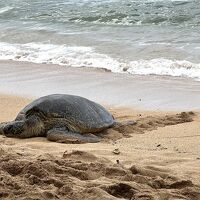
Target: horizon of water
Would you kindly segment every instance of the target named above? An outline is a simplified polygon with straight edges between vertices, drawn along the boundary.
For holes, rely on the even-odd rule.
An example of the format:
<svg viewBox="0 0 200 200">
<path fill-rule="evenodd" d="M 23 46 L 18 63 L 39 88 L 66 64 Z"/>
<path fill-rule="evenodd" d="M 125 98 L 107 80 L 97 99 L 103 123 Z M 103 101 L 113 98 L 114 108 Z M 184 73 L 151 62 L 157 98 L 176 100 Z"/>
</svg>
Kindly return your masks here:
<svg viewBox="0 0 200 200">
<path fill-rule="evenodd" d="M 10 0 L 1 2 L 0 3 L 0 60 L 10 60 L 25 61 L 37 63 L 49 63 L 62 65 L 68 67 L 86 67 L 103 68 L 118 73 L 124 73 L 146 75 L 152 74 L 157 75 L 184 77 L 192 78 L 200 81 L 200 2 L 196 0 L 103 0 L 56 0 Z"/>
</svg>

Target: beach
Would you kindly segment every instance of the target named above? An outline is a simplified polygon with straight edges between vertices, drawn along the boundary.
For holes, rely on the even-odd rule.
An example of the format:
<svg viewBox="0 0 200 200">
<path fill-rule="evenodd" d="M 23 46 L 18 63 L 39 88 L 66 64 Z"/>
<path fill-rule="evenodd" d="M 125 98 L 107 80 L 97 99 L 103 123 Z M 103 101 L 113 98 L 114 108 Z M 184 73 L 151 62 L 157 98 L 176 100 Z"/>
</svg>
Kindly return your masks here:
<svg viewBox="0 0 200 200">
<path fill-rule="evenodd" d="M 132 107 L 144 109 L 160 111 L 164 110 L 189 111 L 195 109 L 199 109 L 200 93 L 199 94 L 200 86 L 200 82 L 190 79 L 178 77 L 162 76 L 147 76 L 116 73 L 112 73 L 103 69 L 87 68 L 77 68 L 48 64 L 38 64 L 27 62 L 22 62 L 10 61 L 4 60 L 6 61 L 0 61 L 1 68 L 0 81 L 0 92 L 2 93 L 18 95 L 24 95 L 29 98 L 42 96 L 57 93 L 65 93 L 83 96 L 92 100 L 100 102 L 102 104 L 114 106 L 127 107 L 131 106 Z"/>
<path fill-rule="evenodd" d="M 0 66 L 1 71 L 0 120 L 2 122 L 13 120 L 21 109 L 35 98 L 52 93 L 66 93 L 84 96 L 104 105 L 118 121 L 137 120 L 137 126 L 126 126 L 120 129 L 109 129 L 105 135 L 105 140 L 99 143 L 75 144 L 63 144 L 48 141 L 44 138 L 16 139 L 0 136 L 1 146 L 0 157 L 1 181 L 0 196 L 4 199 L 122 199 L 200 199 L 200 170 L 199 139 L 200 119 L 197 102 L 199 97 L 199 83 L 194 81 L 163 78 L 155 77 L 131 77 L 100 70 L 65 68 L 54 65 L 46 65 L 7 61 L 1 61 Z M 179 91 L 178 95 L 169 95 L 173 91 Z M 123 93 L 130 96 L 123 97 Z M 116 85 L 117 81 L 120 85 Z"/>
<path fill-rule="evenodd" d="M 0 2 L 0 124 L 15 120 L 18 113 L 28 104 L 38 98 L 52 94 L 65 94 L 81 96 L 102 105 L 109 111 L 108 116 L 113 125 L 97 134 L 101 142 L 95 143 L 72 144 L 71 140 L 53 142 L 44 137 L 36 137 L 23 139 L 11 138 L 4 136 L 1 125 L 0 132 L 0 199 L 11 200 L 47 200 L 51 199 L 72 200 L 200 200 L 200 87 L 200 2 L 195 0 L 48 0 L 10 0 Z M 47 119 L 43 112 L 33 120 L 41 122 L 39 128 L 43 131 L 43 123 L 40 118 Z M 26 124 L 30 125 L 30 135 L 33 131 L 34 122 L 28 120 Z M 85 117 L 85 108 L 83 120 L 97 122 L 91 116 Z M 77 130 L 74 126 L 69 124 L 70 130 Z M 17 131 L 22 131 L 22 127 L 17 126 Z M 79 120 L 77 125 L 82 128 Z M 51 140 L 55 139 L 52 135 Z"/>
</svg>

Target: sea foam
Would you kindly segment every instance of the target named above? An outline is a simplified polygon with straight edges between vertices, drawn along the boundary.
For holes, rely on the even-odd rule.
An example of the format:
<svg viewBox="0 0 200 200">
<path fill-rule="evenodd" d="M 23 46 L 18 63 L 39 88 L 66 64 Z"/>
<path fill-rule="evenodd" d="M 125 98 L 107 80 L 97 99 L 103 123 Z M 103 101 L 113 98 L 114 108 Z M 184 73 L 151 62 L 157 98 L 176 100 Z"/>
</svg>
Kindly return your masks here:
<svg viewBox="0 0 200 200">
<path fill-rule="evenodd" d="M 158 58 L 146 60 L 139 60 L 127 61 L 119 60 L 108 55 L 99 53 L 91 47 L 58 45 L 37 43 L 18 44 L 0 43 L 0 60 L 7 60 L 24 61 L 36 63 L 56 64 L 71 67 L 82 67 L 99 68 L 108 70 L 112 72 L 119 73 L 125 73 L 143 75 L 158 75 L 182 77 L 193 78 L 200 81 L 200 63 L 193 63 L 186 60 L 172 60 L 164 58 Z"/>
<path fill-rule="evenodd" d="M 4 13 L 14 8 L 9 6 L 8 6 L 4 6 L 6 7 L 0 8 L 0 14 Z"/>
</svg>

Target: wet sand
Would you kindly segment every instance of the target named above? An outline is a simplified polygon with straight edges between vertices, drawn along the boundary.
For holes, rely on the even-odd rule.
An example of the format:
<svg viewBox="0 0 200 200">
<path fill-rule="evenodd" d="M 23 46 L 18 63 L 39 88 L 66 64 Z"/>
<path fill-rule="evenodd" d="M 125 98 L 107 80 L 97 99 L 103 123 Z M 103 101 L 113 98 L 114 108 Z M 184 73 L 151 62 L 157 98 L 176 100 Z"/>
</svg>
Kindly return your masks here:
<svg viewBox="0 0 200 200">
<path fill-rule="evenodd" d="M 0 198 L 5 199 L 88 199 L 103 199 L 166 200 L 179 199 L 196 200 L 200 199 L 200 145 L 199 141 L 200 135 L 200 114 L 193 108 L 198 108 L 194 102 L 198 99 L 198 83 L 192 82 L 189 86 L 181 80 L 177 82 L 172 90 L 179 88 L 181 95 L 188 94 L 194 94 L 195 99 L 188 95 L 187 100 L 193 99 L 190 106 L 195 113 L 179 113 L 188 109 L 189 102 L 184 105 L 178 102 L 179 95 L 171 95 L 172 99 L 176 99 L 176 103 L 171 103 L 170 98 L 157 100 L 157 107 L 153 106 L 155 104 L 154 95 L 147 93 L 141 95 L 152 96 L 149 105 L 142 100 L 137 103 L 139 96 L 134 98 L 134 106 L 145 103 L 143 109 L 130 107 L 126 100 L 118 93 L 112 93 L 112 99 L 100 98 L 99 92 L 103 85 L 99 85 L 104 76 L 103 84 L 110 85 L 116 90 L 113 82 L 118 80 L 123 76 L 113 74 L 118 78 L 112 78 L 108 84 L 108 72 L 98 72 L 98 78 L 95 83 L 95 87 L 88 88 L 97 71 L 84 71 L 90 75 L 85 84 L 82 82 L 83 88 L 87 86 L 88 90 L 80 90 L 81 83 L 76 79 L 81 77 L 76 74 L 78 70 L 68 76 L 68 80 L 65 85 L 63 70 L 56 77 L 54 73 L 47 75 L 47 67 L 35 70 L 27 74 L 28 70 L 23 63 L 20 69 L 24 68 L 24 74 L 22 70 L 16 77 L 17 70 L 12 70 L 16 64 L 7 64 L 2 66 L 1 82 L 7 81 L 5 86 L 1 84 L 0 107 L 0 122 L 13 120 L 18 112 L 28 103 L 37 96 L 47 94 L 52 91 L 67 92 L 79 86 L 76 92 L 87 97 L 93 94 L 87 91 L 98 91 L 98 95 L 92 98 L 104 104 L 118 121 L 133 119 L 137 121 L 137 126 L 126 126 L 116 129 L 109 129 L 104 135 L 105 139 L 101 143 L 91 144 L 61 144 L 48 141 L 44 138 L 16 139 L 0 136 Z M 172 84 L 168 79 L 145 80 L 143 83 L 141 76 L 133 80 L 145 88 L 150 81 L 154 86 L 150 87 L 151 92 L 156 88 L 156 90 L 167 83 Z M 63 76 L 62 82 L 53 84 L 53 80 L 59 79 Z M 22 96 L 5 95 L 7 88 L 7 93 L 20 95 Z M 74 84 L 66 86 L 70 81 L 74 80 Z M 149 111 L 144 110 L 145 106 L 149 106 Z M 191 85 L 197 85 L 189 91 Z M 174 105 L 179 105 L 177 109 L 173 109 Z M 135 96 L 131 92 L 126 95 Z M 120 97 L 123 102 L 118 104 Z M 40 71 L 36 77 L 35 71 Z M 156 87 L 157 82 L 162 84 Z M 80 80 L 86 79 L 84 75 Z M 6 69 L 6 65 L 11 66 Z M 117 96 L 119 100 L 114 100 Z M 165 111 L 156 111 L 166 109 Z"/>
<path fill-rule="evenodd" d="M 122 74 L 115 74 L 101 70 L 81 68 L 69 68 L 63 66 L 27 63 L 22 62 L 0 61 L 0 92 L 2 93 L 18 95 L 24 95 L 30 97 L 36 97 L 54 93 L 65 93 L 79 95 L 104 104 L 114 106 L 118 106 L 133 107 L 142 109 L 161 110 L 180 110 L 178 111 L 199 109 L 200 95 L 200 82 L 196 82 L 191 80 L 177 78 L 146 76 L 148 77 Z"/>
</svg>

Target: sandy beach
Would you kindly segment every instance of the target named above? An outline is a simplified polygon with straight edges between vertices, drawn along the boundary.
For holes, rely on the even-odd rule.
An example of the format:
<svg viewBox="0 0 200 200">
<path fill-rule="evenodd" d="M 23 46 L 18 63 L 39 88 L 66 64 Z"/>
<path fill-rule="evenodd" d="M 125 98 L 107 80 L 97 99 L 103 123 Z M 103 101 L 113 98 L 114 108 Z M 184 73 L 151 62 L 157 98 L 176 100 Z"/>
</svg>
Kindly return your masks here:
<svg viewBox="0 0 200 200">
<path fill-rule="evenodd" d="M 113 73 L 104 70 L 100 70 L 92 68 L 72 68 L 63 66 L 47 64 L 37 64 L 24 62 L 0 61 L 0 92 L 6 94 L 18 95 L 33 98 L 55 93 L 64 93 L 82 96 L 106 105 L 121 107 L 132 107 L 139 109 L 162 111 L 173 111 L 184 111 L 188 110 L 199 109 L 200 95 L 200 82 L 192 80 L 177 77 L 151 76 L 143 76 Z"/>
<path fill-rule="evenodd" d="M 149 77 L 145 79 L 138 76 L 134 78 L 102 71 L 93 71 L 78 69 L 64 69 L 58 66 L 32 64 L 1 61 L 0 66 L 1 72 L 0 85 L 0 122 L 13 120 L 18 112 L 26 105 L 34 99 L 40 96 L 51 93 L 71 93 L 82 95 L 103 104 L 114 116 L 118 121 L 131 120 L 136 120 L 137 124 L 133 126 L 127 126 L 117 129 L 110 128 L 105 132 L 103 141 L 95 144 L 64 144 L 47 141 L 46 138 L 16 139 L 0 136 L 1 145 L 0 154 L 0 171 L 1 175 L 0 182 L 0 198 L 5 199 L 96 199 L 101 199 L 168 200 L 182 199 L 193 200 L 200 200 L 200 146 L 199 142 L 200 118 L 198 106 L 200 84 L 194 81 L 172 80 L 162 78 Z M 124 80 L 120 87 L 115 85 L 120 80 Z M 148 92 L 144 89 L 149 85 Z"/>
<path fill-rule="evenodd" d="M 196 0 L 61 0 L 7 0 L 0 3 L 0 190 L 0 200 L 138 200 L 200 200 L 200 55 L 200 1 Z M 19 113 L 23 108 L 36 99 L 50 94 L 54 94 L 50 99 L 43 98 L 38 101 L 43 103 L 32 107 L 27 107 L 23 110 L 27 120 L 23 121 L 23 112 Z M 86 98 L 97 103 L 93 103 L 80 97 Z M 82 143 L 88 140 L 92 143 Z M 27 138 L 27 136 L 41 136 Z M 22 138 L 13 138 L 14 135 Z M 12 122 L 17 117 L 17 122 Z"/>
</svg>

